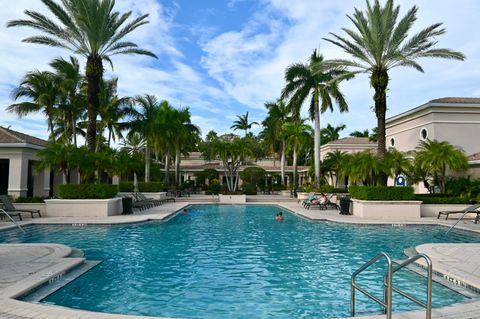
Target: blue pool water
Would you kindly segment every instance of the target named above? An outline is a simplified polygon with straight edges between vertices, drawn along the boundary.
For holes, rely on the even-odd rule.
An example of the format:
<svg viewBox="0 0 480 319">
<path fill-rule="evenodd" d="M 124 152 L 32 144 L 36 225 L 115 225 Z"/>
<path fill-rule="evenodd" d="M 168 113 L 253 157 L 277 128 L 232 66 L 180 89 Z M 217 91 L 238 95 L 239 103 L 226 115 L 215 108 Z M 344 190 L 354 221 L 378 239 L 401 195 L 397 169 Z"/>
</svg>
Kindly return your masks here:
<svg viewBox="0 0 480 319">
<path fill-rule="evenodd" d="M 404 258 L 403 249 L 423 243 L 444 242 L 480 242 L 480 236 L 466 232 L 454 231 L 447 237 L 439 236 L 446 228 L 430 226 L 408 226 L 404 227 L 348 225 L 322 222 L 313 223 L 286 212 L 285 222 L 275 222 L 274 217 L 279 208 L 272 206 L 250 205 L 201 205 L 191 207 L 187 214 L 180 214 L 165 223 L 155 222 L 128 225 L 75 227 L 63 225 L 39 225 L 28 227 L 26 236 L 15 230 L 0 232 L 0 242 L 61 243 L 84 250 L 88 259 L 104 261 L 85 274 L 48 297 L 43 302 L 96 311 L 130 314 L 188 318 L 321 318 L 349 316 L 350 286 L 350 274 L 379 252 L 384 251 L 396 258 Z M 424 278 L 403 270 L 395 281 L 396 285 L 421 297 L 425 296 Z M 465 297 L 435 283 L 434 290 L 434 307 L 465 301 Z M 361 285 L 381 296 L 381 277 L 373 270 L 358 277 Z M 395 311 L 417 309 L 412 304 L 398 295 L 394 295 Z M 357 309 L 362 312 L 380 310 L 377 305 L 359 296 Z"/>
</svg>

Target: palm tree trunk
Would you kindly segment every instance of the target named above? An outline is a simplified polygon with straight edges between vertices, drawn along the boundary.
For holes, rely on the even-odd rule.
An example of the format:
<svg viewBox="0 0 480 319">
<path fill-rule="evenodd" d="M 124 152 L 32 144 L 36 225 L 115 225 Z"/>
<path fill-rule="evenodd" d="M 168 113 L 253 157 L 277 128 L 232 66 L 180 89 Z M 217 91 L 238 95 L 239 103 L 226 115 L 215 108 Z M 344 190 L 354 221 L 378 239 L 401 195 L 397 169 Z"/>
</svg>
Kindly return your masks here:
<svg viewBox="0 0 480 319">
<path fill-rule="evenodd" d="M 88 99 L 87 104 L 88 123 L 87 130 L 87 135 L 86 139 L 87 143 L 87 146 L 90 151 L 95 151 L 96 147 L 96 124 L 99 105 L 99 100 L 100 82 L 102 78 L 103 72 L 103 66 L 102 62 L 101 57 L 97 56 L 92 56 L 90 55 L 87 60 L 86 73 L 88 87 L 87 92 Z"/>
<path fill-rule="evenodd" d="M 315 178 L 315 188 L 319 188 L 320 186 L 320 130 L 320 115 L 318 95 L 318 89 L 316 89 L 316 94 L 314 104 L 314 156 Z"/>
<path fill-rule="evenodd" d="M 108 137 L 108 141 L 107 143 L 109 149 L 110 147 L 112 135 L 112 129 L 110 126 L 108 129 L 109 132 Z"/>
<path fill-rule="evenodd" d="M 181 159 L 180 149 L 178 148 L 176 149 L 175 160 L 175 181 L 178 186 L 180 185 L 180 163 Z"/>
<path fill-rule="evenodd" d="M 169 170 L 170 152 L 168 149 L 167 152 L 165 156 L 165 168 L 164 173 L 165 171 L 164 181 L 164 185 L 169 185 Z"/>
<path fill-rule="evenodd" d="M 294 145 L 293 150 L 293 164 L 294 168 L 293 177 L 293 189 L 296 190 L 297 190 L 297 147 L 298 146 Z"/>
<path fill-rule="evenodd" d="M 281 185 L 284 185 L 285 177 L 285 139 L 282 139 L 281 144 L 281 180 Z"/>
<path fill-rule="evenodd" d="M 48 120 L 48 124 L 50 131 L 50 140 L 54 142 L 55 142 L 54 130 L 53 125 L 53 121 L 51 117 L 50 116 Z"/>
<path fill-rule="evenodd" d="M 71 118 L 72 132 L 75 149 L 77 147 L 76 124 L 75 118 L 73 113 L 72 111 Z"/>
<path fill-rule="evenodd" d="M 387 71 L 383 70 L 375 70 L 372 74 L 370 80 L 371 80 L 371 84 L 375 91 L 374 99 L 375 103 L 375 112 L 377 119 L 377 154 L 379 161 L 383 161 L 385 157 L 386 149 L 386 133 L 385 124 L 387 104 L 386 97 L 386 92 L 389 80 Z M 378 181 L 380 185 L 385 186 L 387 185 L 388 176 L 384 172 L 380 172 Z"/>
<path fill-rule="evenodd" d="M 150 180 L 150 164 L 151 156 L 150 149 L 147 144 L 147 146 L 145 148 L 145 182 L 149 182 Z"/>
</svg>

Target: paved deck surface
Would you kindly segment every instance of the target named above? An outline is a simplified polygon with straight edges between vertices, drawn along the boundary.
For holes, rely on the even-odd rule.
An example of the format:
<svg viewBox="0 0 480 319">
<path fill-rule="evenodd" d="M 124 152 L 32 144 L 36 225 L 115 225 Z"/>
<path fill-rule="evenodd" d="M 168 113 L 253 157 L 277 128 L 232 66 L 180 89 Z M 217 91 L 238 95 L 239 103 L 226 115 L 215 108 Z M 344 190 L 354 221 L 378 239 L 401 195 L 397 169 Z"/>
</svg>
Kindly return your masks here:
<svg viewBox="0 0 480 319">
<path fill-rule="evenodd" d="M 72 249 L 64 245 L 46 244 L 8 244 L 0 246 L 0 318 L 22 319 L 27 318 L 49 319 L 70 318 L 107 318 L 111 319 L 146 318 L 150 317 L 118 315 L 91 312 L 35 303 L 28 303 L 12 299 L 21 295 L 35 287 L 58 277 L 68 270 L 83 262 L 84 258 L 67 258 Z M 480 290 L 480 244 L 425 244 L 417 247 L 417 251 L 425 253 L 432 259 L 434 270 L 454 279 Z M 141 222 L 149 220 L 164 220 L 183 207 L 194 203 L 194 201 L 171 203 L 132 215 L 114 216 L 103 218 L 38 218 L 26 220 L 19 224 L 40 224 L 47 223 L 70 224 L 74 223 L 97 224 L 107 224 Z M 380 224 L 438 224 L 446 226 L 452 225 L 457 220 L 438 220 L 434 218 L 423 218 L 419 220 L 398 219 L 372 220 L 340 215 L 335 211 L 306 210 L 295 202 L 276 202 L 270 203 L 280 205 L 306 218 L 317 221 L 322 220 L 345 223 Z M 474 318 L 480 319 L 480 300 L 475 300 L 471 302 L 433 310 L 433 318 L 458 319 Z M 398 314 L 394 314 L 394 318 L 410 319 L 425 318 L 425 313 L 421 311 Z M 457 227 L 473 231 L 480 232 L 480 225 L 474 224 L 470 221 L 462 221 Z M 12 227 L 11 223 L 0 222 L 0 230 Z M 362 318 L 376 319 L 385 318 L 385 316 L 363 316 Z"/>
</svg>

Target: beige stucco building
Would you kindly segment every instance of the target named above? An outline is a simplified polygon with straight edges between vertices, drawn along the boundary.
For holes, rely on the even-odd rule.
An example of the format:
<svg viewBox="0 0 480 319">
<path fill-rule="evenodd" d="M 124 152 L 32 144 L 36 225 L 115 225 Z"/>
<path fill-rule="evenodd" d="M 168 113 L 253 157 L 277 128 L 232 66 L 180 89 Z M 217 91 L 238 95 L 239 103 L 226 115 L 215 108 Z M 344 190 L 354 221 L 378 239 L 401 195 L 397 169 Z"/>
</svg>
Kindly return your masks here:
<svg viewBox="0 0 480 319">
<path fill-rule="evenodd" d="M 51 195 L 50 191 L 52 187 L 50 170 L 48 169 L 38 173 L 34 169 L 34 164 L 38 159 L 36 155 L 37 151 L 44 148 L 47 144 L 46 141 L 6 128 L 0 126 L 0 194 L 7 194 L 15 197 L 24 196 L 41 196 L 43 197 Z"/>
</svg>

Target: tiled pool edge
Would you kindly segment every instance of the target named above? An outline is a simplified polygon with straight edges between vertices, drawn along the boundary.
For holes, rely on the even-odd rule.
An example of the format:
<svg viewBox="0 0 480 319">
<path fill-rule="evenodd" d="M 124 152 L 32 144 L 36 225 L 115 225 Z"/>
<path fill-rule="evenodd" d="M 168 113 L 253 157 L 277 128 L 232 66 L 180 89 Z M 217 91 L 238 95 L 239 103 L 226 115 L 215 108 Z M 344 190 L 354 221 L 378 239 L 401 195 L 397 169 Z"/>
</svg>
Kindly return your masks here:
<svg viewBox="0 0 480 319">
<path fill-rule="evenodd" d="M 0 318 L 10 317 L 17 318 L 42 318 L 46 319 L 71 318 L 91 318 L 96 319 L 100 318 L 119 319 L 152 318 L 160 318 L 158 317 L 151 317 L 100 313 L 73 309 L 64 307 L 25 302 L 13 299 L 9 296 L 3 294 L 4 289 L 0 289 Z M 480 300 L 473 300 L 472 302 L 440 308 L 433 311 L 433 318 L 480 318 Z M 327 216 L 322 216 L 322 218 L 312 218 L 298 211 L 301 207 L 294 209 L 282 203 L 251 203 L 258 204 L 275 205 L 311 221 L 315 221 L 326 220 L 331 222 L 361 224 L 393 224 L 396 222 L 390 221 L 383 221 L 380 223 L 374 223 L 366 221 L 351 220 L 347 221 L 341 220 Z M 136 217 L 141 217 L 142 221 L 134 220 L 130 222 L 138 222 L 154 220 L 167 220 L 175 215 L 181 208 L 198 203 L 188 202 L 180 206 L 175 205 L 170 212 L 165 214 L 158 218 L 148 214 Z M 420 311 L 408 312 L 395 314 L 395 318 L 424 318 L 425 313 Z M 404 221 L 405 224 L 417 224 L 424 225 L 428 224 L 449 226 L 433 220 L 425 220 L 421 222 Z M 90 224 L 117 224 L 130 223 L 126 221 L 104 223 L 106 222 L 91 221 Z M 385 317 L 383 314 L 378 316 L 363 316 L 360 318 L 380 319 Z M 35 220 L 23 224 L 48 224 L 44 222 L 37 223 Z M 72 224 L 72 222 L 60 222 L 58 221 L 53 224 Z M 463 228 L 464 230 L 480 232 L 480 231 Z M 31 289 L 37 285 L 32 283 Z M 197 204 L 208 204 L 203 202 Z"/>
</svg>

